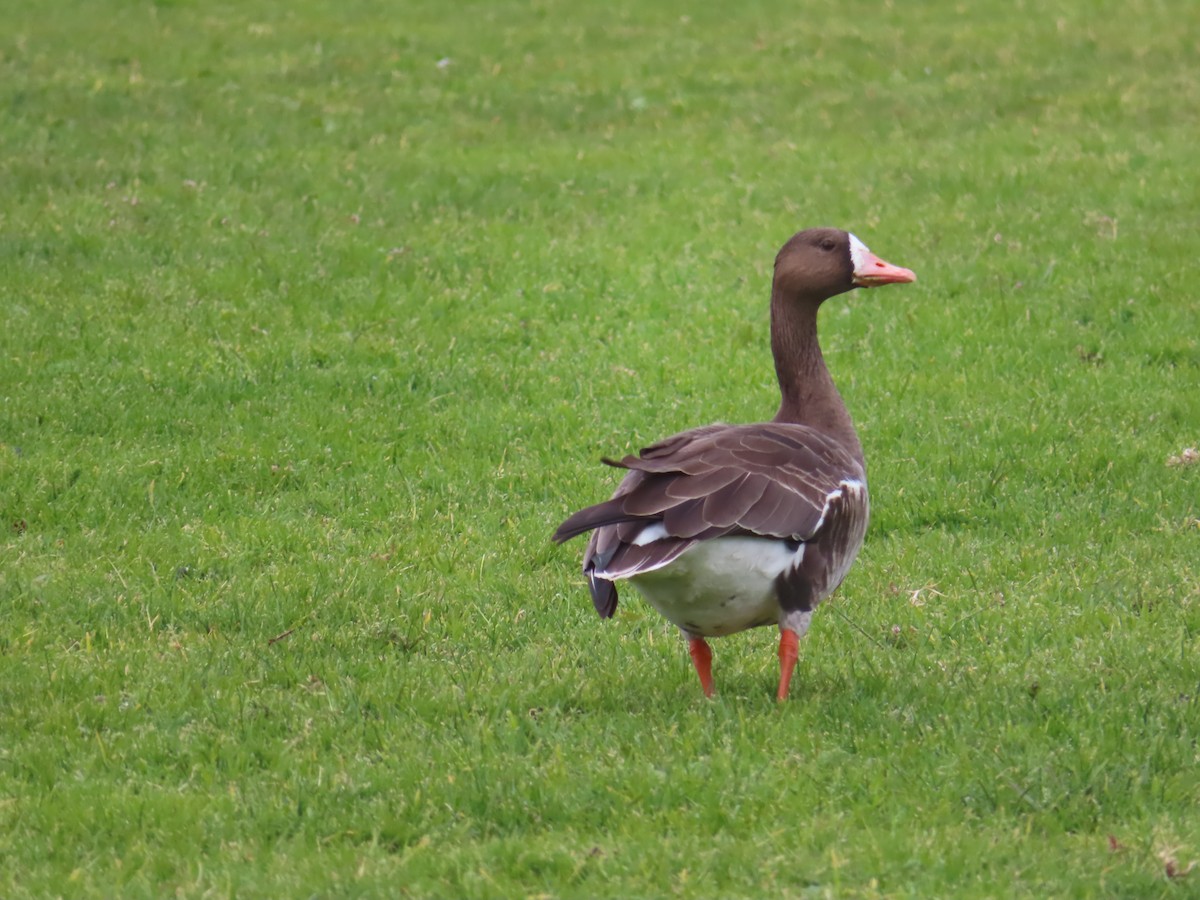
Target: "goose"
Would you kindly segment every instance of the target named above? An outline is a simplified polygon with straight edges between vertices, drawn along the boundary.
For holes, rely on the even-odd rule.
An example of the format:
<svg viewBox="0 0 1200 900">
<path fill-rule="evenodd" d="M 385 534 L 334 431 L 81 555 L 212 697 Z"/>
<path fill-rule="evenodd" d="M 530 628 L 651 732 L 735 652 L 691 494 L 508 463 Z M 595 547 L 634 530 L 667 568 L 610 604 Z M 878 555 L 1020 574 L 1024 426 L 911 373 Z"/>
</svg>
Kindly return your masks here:
<svg viewBox="0 0 1200 900">
<path fill-rule="evenodd" d="M 712 653 L 706 639 L 775 624 L 780 629 L 778 701 L 787 700 L 801 640 L 808 631 L 814 609 L 837 589 L 847 574 L 863 542 L 870 514 L 863 450 L 849 414 L 824 362 L 817 336 L 817 312 L 825 300 L 856 288 L 915 282 L 914 272 L 878 258 L 854 235 L 833 227 L 798 231 L 776 255 L 771 296 L 771 344 L 780 393 L 779 410 L 770 422 L 737 425 L 713 424 L 675 434 L 608 465 L 628 470 L 610 499 L 575 512 L 552 535 L 557 544 L 591 531 L 582 564 L 599 617 L 612 618 L 619 603 L 616 582 L 628 580 L 651 606 L 679 629 L 685 639 L 705 697 L 713 697 Z"/>
</svg>

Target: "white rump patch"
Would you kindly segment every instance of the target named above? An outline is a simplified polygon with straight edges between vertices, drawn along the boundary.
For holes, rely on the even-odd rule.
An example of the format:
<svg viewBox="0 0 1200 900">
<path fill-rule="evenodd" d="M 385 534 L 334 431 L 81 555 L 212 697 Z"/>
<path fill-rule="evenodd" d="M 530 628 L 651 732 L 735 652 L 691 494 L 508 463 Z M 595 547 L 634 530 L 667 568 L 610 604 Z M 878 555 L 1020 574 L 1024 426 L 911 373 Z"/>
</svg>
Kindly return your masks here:
<svg viewBox="0 0 1200 900">
<path fill-rule="evenodd" d="M 720 636 L 759 626 L 779 623 L 781 614 L 774 583 L 786 568 L 800 564 L 805 545 L 794 551 L 786 541 L 755 537 L 735 536 L 703 541 L 661 568 L 636 575 L 631 580 L 648 602 L 666 618 L 689 635 Z"/>
<path fill-rule="evenodd" d="M 855 272 L 860 272 L 871 254 L 867 247 L 853 234 L 849 234 L 850 249 L 852 262 Z"/>
<path fill-rule="evenodd" d="M 669 536 L 663 522 L 655 522 L 648 525 L 641 530 L 631 543 L 635 546 L 643 546 Z"/>
</svg>

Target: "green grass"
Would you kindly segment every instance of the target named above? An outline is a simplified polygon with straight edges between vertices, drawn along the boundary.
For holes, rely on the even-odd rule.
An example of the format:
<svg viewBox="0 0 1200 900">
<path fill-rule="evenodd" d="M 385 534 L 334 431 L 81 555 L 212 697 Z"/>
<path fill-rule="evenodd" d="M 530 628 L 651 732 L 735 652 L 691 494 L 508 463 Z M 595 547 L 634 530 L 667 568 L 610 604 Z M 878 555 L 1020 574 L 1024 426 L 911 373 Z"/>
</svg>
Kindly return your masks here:
<svg viewBox="0 0 1200 900">
<path fill-rule="evenodd" d="M 885 4 L 505 3 L 58 2 L 5 5 L 0 55 L 0 896 L 825 897 L 1186 897 L 1200 892 L 1200 754 L 1200 466 L 1168 467 L 1167 458 L 1200 441 L 1200 300 L 1196 288 L 1200 74 L 1191 6 L 1163 0 Z M 871 469 L 874 521 L 864 552 L 839 595 L 817 614 L 787 705 L 774 703 L 775 635 L 766 629 L 715 643 L 718 699 L 704 702 L 679 637 L 630 593 L 613 623 L 596 620 L 577 569 L 581 545 L 551 546 L 552 527 L 615 483 L 596 459 L 709 420 L 756 421 L 775 410 L 765 317 L 771 257 L 792 231 L 815 223 L 848 226 L 884 257 L 918 271 L 918 285 L 854 295 L 823 312 L 826 354 L 859 425 Z"/>
</svg>

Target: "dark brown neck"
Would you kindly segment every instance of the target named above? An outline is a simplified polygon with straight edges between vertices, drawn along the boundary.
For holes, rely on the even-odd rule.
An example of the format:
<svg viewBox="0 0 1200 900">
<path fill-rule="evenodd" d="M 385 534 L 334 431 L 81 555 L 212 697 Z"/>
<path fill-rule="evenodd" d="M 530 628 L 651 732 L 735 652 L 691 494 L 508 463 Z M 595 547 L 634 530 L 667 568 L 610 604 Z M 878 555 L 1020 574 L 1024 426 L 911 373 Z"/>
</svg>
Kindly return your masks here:
<svg viewBox="0 0 1200 900">
<path fill-rule="evenodd" d="M 801 297 L 784 297 L 777 288 L 773 291 L 771 303 L 771 343 L 781 394 L 781 404 L 774 422 L 808 425 L 838 439 L 861 462 L 863 458 L 862 449 L 849 414 L 826 366 L 818 343 L 817 316 L 820 301 Z"/>
</svg>

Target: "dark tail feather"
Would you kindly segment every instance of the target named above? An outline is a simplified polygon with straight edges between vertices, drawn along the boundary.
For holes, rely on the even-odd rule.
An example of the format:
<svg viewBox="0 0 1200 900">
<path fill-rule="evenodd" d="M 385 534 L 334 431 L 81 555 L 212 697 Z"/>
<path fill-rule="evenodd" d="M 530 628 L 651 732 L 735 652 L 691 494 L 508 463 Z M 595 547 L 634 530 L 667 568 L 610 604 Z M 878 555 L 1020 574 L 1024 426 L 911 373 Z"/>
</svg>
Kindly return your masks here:
<svg viewBox="0 0 1200 900">
<path fill-rule="evenodd" d="M 575 513 L 561 524 L 551 538 L 557 543 L 562 543 L 574 537 L 603 526 L 624 522 L 641 520 L 647 517 L 631 515 L 622 510 L 621 498 L 614 499 L 588 507 Z"/>
<path fill-rule="evenodd" d="M 615 584 L 611 581 L 598 577 L 592 568 L 588 568 L 587 575 L 590 589 L 595 608 L 600 617 L 605 619 L 613 617 L 618 604 L 618 593 Z"/>
</svg>

